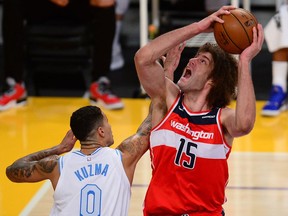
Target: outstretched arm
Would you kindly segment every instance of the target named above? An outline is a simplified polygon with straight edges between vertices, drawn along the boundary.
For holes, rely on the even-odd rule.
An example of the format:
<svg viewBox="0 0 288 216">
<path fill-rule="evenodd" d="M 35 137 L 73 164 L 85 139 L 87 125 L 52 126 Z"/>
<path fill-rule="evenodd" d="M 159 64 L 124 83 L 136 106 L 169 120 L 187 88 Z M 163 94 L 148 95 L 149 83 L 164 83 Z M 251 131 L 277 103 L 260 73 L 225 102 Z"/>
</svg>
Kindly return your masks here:
<svg viewBox="0 0 288 216">
<path fill-rule="evenodd" d="M 139 80 L 146 92 L 150 97 L 154 105 L 153 113 L 152 126 L 157 125 L 165 115 L 167 111 L 175 100 L 180 91 L 178 86 L 170 80 L 172 76 L 171 71 L 167 72 L 168 78 L 165 77 L 165 68 L 158 62 L 163 56 L 170 52 L 176 51 L 177 47 L 181 49 L 180 56 L 183 47 L 179 46 L 198 34 L 204 32 L 208 32 L 213 30 L 213 23 L 218 22 L 223 23 L 224 21 L 218 17 L 223 14 L 230 14 L 229 10 L 236 9 L 232 6 L 224 6 L 216 12 L 198 22 L 193 23 L 188 25 L 163 34 L 151 41 L 146 45 L 139 49 L 135 55 L 134 60 Z"/>
<path fill-rule="evenodd" d="M 137 132 L 133 135 L 124 140 L 117 148 L 118 149 L 122 152 L 123 161 L 123 165 L 129 180 L 131 184 L 132 184 L 134 172 L 136 167 L 137 163 L 142 156 L 149 148 L 149 139 L 151 128 L 152 108 L 152 104 L 150 104 L 149 110 L 149 114 L 141 124 L 137 130 Z"/>
<path fill-rule="evenodd" d="M 257 29 L 254 26 L 253 31 L 253 43 L 247 48 L 243 51 L 239 57 L 238 72 L 238 76 L 237 97 L 235 113 L 232 109 L 227 109 L 223 110 L 223 123 L 228 132 L 232 137 L 236 137 L 245 135 L 249 133 L 253 129 L 255 121 L 256 115 L 256 102 L 255 95 L 252 78 L 251 77 L 250 64 L 252 60 L 260 51 L 264 40 L 263 29 L 261 24 L 258 24 Z"/>
<path fill-rule="evenodd" d="M 156 61 L 159 59 L 169 51 L 178 45 L 190 39 L 200 33 L 212 31 L 214 22 L 218 22 L 223 23 L 224 21 L 218 17 L 223 14 L 230 14 L 229 10 L 236 9 L 232 6 L 224 6 L 216 12 L 198 22 L 193 23 L 188 25 L 163 34 L 151 41 L 146 45 L 139 49 L 136 53 L 134 59 L 138 77 L 147 94 L 151 97 L 152 101 L 155 98 L 165 99 L 165 78 L 162 66 Z"/>
<path fill-rule="evenodd" d="M 186 42 L 184 42 L 179 45 L 176 46 L 167 52 L 167 54 L 161 58 L 163 63 L 163 66 L 165 77 L 172 81 L 174 81 L 174 73 L 176 70 L 179 64 L 181 56 L 181 54 L 184 49 L 186 45 Z"/>
<path fill-rule="evenodd" d="M 28 155 L 17 160 L 11 165 L 6 168 L 6 174 L 9 179 L 14 182 L 36 182 L 41 181 L 47 179 L 53 180 L 55 174 L 54 170 L 59 170 L 54 168 L 58 165 L 58 155 L 71 151 L 75 144 L 76 139 L 70 129 L 65 136 L 60 144 L 54 147 L 34 153 Z"/>
</svg>

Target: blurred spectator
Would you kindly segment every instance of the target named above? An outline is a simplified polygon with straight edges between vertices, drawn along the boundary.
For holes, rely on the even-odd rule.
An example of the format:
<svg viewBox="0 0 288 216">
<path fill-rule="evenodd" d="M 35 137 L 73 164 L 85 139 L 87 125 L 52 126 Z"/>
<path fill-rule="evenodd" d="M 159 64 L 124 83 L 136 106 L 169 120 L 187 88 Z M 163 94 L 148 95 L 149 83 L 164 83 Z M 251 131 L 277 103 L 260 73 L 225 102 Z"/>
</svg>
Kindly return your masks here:
<svg viewBox="0 0 288 216">
<path fill-rule="evenodd" d="M 17 106 L 26 104 L 27 100 L 27 91 L 25 87 L 24 73 L 25 65 L 25 56 L 24 52 L 25 42 L 25 21 L 33 18 L 40 22 L 50 20 L 60 20 L 67 18 L 71 21 L 85 23 L 89 28 L 91 34 L 93 34 L 91 42 L 93 49 L 91 79 L 92 83 L 89 89 L 90 97 L 90 101 L 100 103 L 107 109 L 120 109 L 124 106 L 121 100 L 110 91 L 110 82 L 107 76 L 110 70 L 112 46 L 115 29 L 115 4 L 114 0 L 108 0 L 104 1 L 100 0 L 3 0 L 3 15 L 2 24 L 4 59 L 4 78 L 7 82 L 0 86 L 3 92 L 0 96 L 0 111 L 8 109 Z"/>
<path fill-rule="evenodd" d="M 116 70 L 122 68 L 124 65 L 124 59 L 120 42 L 120 37 L 122 26 L 123 19 L 128 9 L 130 0 L 116 0 L 116 11 L 115 9 L 116 15 L 116 27 L 115 32 L 112 49 L 112 59 L 110 67 L 111 70 Z"/>
<path fill-rule="evenodd" d="M 208 14 L 210 14 L 216 11 L 220 8 L 225 5 L 230 5 L 230 0 L 216 0 L 218 1 L 212 0 L 205 0 L 205 9 Z"/>
<path fill-rule="evenodd" d="M 282 111 L 287 110 L 287 81 L 288 59 L 288 1 L 286 0 L 277 1 L 276 9 L 276 13 L 271 19 L 266 26 L 264 30 L 265 35 L 265 39 L 267 43 L 268 49 L 272 54 L 272 87 L 270 93 L 269 99 L 264 106 L 261 113 L 264 116 L 275 116 L 279 115 Z"/>
</svg>

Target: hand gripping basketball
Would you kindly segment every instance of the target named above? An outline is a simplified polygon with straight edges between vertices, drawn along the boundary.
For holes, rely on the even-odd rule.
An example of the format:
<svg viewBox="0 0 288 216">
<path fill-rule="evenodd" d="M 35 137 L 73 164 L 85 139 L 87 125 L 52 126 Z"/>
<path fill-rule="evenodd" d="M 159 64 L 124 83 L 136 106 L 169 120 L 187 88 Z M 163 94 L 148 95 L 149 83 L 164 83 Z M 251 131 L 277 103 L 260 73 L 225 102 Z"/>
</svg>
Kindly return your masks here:
<svg viewBox="0 0 288 216">
<path fill-rule="evenodd" d="M 222 49 L 229 53 L 234 54 L 239 54 L 245 49 L 250 46 L 253 41 L 253 32 L 252 30 L 254 26 L 257 27 L 258 22 L 254 15 L 250 12 L 244 9 L 240 8 L 235 9 L 230 11 L 230 14 L 219 15 L 219 17 L 224 20 L 224 23 L 220 23 L 216 22 L 214 25 L 214 36 L 217 43 Z"/>
</svg>

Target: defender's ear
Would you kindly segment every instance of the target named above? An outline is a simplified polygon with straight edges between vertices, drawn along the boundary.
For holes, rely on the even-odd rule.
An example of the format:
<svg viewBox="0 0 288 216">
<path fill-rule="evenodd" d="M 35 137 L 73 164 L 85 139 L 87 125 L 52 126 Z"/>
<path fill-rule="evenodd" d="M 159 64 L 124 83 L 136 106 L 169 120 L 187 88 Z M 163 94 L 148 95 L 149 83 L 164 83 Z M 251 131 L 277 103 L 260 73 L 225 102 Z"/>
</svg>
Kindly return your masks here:
<svg viewBox="0 0 288 216">
<path fill-rule="evenodd" d="M 105 136 L 105 132 L 103 128 L 101 126 L 99 127 L 98 127 L 97 131 L 99 135 L 99 136 L 104 137 Z"/>
</svg>

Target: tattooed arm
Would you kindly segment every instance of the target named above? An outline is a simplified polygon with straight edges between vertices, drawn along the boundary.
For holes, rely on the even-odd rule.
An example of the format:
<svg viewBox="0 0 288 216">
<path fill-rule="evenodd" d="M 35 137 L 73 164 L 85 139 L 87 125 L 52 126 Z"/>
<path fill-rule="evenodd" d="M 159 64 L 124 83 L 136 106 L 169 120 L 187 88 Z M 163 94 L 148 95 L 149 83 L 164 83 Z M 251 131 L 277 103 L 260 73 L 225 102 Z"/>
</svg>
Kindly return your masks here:
<svg viewBox="0 0 288 216">
<path fill-rule="evenodd" d="M 125 171 L 130 182 L 132 184 L 134 172 L 136 167 L 137 162 L 139 161 L 141 157 L 149 148 L 149 139 L 151 128 L 152 107 L 151 103 L 149 109 L 149 113 L 148 115 L 139 127 L 136 133 L 136 134 L 133 135 L 124 140 L 117 148 L 122 152 L 123 164 Z"/>
<path fill-rule="evenodd" d="M 53 183 L 56 179 L 57 181 L 59 176 L 58 169 L 55 169 L 55 167 L 58 167 L 58 159 L 59 155 L 70 151 L 74 147 L 76 140 L 71 130 L 67 132 L 67 133 L 60 144 L 54 147 L 34 153 L 28 155 L 21 158 L 17 160 L 11 165 L 6 168 L 6 174 L 9 179 L 14 182 L 36 182 L 41 181 L 46 179 L 50 179 Z"/>
</svg>

